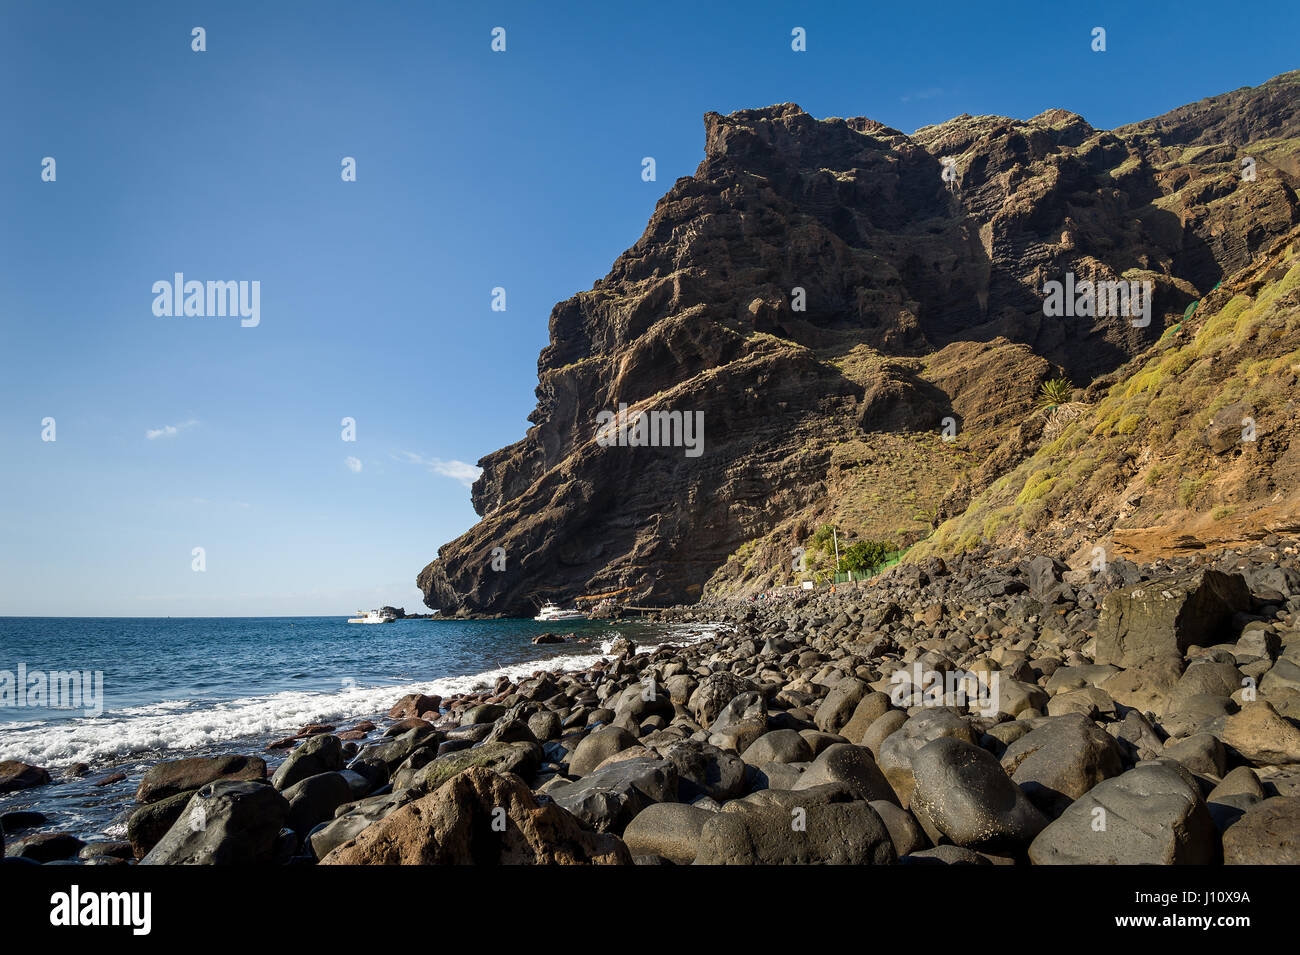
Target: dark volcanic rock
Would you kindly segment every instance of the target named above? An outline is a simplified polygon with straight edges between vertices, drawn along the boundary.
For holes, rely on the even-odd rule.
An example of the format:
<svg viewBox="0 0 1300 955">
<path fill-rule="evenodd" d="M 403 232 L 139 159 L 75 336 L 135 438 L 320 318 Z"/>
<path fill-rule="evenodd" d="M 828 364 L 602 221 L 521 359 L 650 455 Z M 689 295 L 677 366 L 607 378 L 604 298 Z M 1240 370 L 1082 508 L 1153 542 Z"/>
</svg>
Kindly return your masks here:
<svg viewBox="0 0 1300 955">
<path fill-rule="evenodd" d="M 274 862 L 280 832 L 288 817 L 289 803 L 273 786 L 256 782 L 218 781 L 205 786 L 196 792 L 177 821 L 139 864 L 214 864 L 235 865 Z"/>
<path fill-rule="evenodd" d="M 1300 220 L 1293 147 L 1260 153 L 1261 174 L 1246 193 L 1235 160 L 1248 142 L 1295 136 L 1298 75 L 1288 74 L 1256 89 L 1239 91 L 1113 132 L 1097 130 L 1078 115 L 1056 108 L 1026 120 L 967 115 L 908 134 L 863 117 L 816 120 L 792 103 L 705 116 L 704 158 L 693 176 L 678 179 L 659 202 L 642 236 L 592 288 L 554 306 L 528 432 L 516 443 L 482 457 L 471 497 L 481 522 L 441 550 L 417 577 L 427 605 L 452 613 L 527 613 L 536 592 L 562 599 L 598 591 L 641 606 L 697 600 L 711 581 L 750 574 L 733 554 L 799 514 L 811 518 L 858 462 L 884 463 L 897 432 L 937 431 L 949 416 L 988 458 L 952 497 L 957 507 L 1016 463 L 1017 420 L 1028 415 L 1038 385 L 1060 367 L 1078 383 L 1115 370 L 1144 350 L 1222 277 L 1244 268 Z M 1137 271 L 1153 286 L 1152 321 L 1137 325 L 1112 314 L 1046 318 L 1043 285 L 1071 273 L 1108 282 Z M 597 441 L 598 416 L 627 404 L 633 433 L 640 411 L 677 413 L 676 442 L 636 447 Z M 903 494 L 872 502 L 883 529 L 916 519 Z M 509 573 L 482 573 L 484 555 L 497 545 L 528 558 Z M 699 412 L 705 425 L 703 444 L 690 453 L 680 426 Z M 784 570 L 789 560 L 789 545 L 768 548 L 758 565 Z M 987 582 L 988 597 L 1028 588 L 1022 579 Z M 911 458 L 882 471 L 886 482 L 918 473 Z M 958 182 L 944 182 L 943 159 L 951 158 Z"/>
</svg>

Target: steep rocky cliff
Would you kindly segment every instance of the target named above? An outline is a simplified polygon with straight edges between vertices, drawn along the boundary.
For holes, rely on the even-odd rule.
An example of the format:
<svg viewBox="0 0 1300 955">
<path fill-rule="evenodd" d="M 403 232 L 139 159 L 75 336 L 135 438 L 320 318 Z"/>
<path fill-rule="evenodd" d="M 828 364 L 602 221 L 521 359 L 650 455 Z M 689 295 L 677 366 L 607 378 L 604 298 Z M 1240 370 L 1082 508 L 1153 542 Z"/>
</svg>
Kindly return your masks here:
<svg viewBox="0 0 1300 955">
<path fill-rule="evenodd" d="M 538 402 L 525 438 L 485 457 L 471 496 L 482 521 L 440 551 L 417 579 L 428 605 L 449 612 L 524 614 L 538 600 L 612 591 L 645 603 L 689 602 L 708 592 L 743 591 L 791 579 L 790 554 L 820 523 L 833 522 L 847 535 L 914 543 L 1021 467 L 1062 425 L 1031 409 L 1040 382 L 1063 373 L 1080 387 L 1137 366 L 1189 307 L 1225 279 L 1257 265 L 1300 220 L 1296 158 L 1300 124 L 1300 72 L 1112 131 L 1095 130 L 1081 116 L 1055 109 L 1028 120 L 966 115 L 907 135 L 866 118 L 816 120 L 792 104 L 705 117 L 705 157 L 693 177 L 679 179 L 659 203 L 643 235 L 592 288 L 554 307 L 548 345 L 539 358 Z M 1081 280 L 1150 282 L 1151 323 L 1115 315 L 1046 316 L 1043 287 L 1069 273 Z M 704 440 L 697 457 L 682 447 L 615 447 L 598 438 L 599 416 L 620 408 L 703 413 Z M 494 569 L 493 547 L 505 550 L 505 570 Z"/>
</svg>

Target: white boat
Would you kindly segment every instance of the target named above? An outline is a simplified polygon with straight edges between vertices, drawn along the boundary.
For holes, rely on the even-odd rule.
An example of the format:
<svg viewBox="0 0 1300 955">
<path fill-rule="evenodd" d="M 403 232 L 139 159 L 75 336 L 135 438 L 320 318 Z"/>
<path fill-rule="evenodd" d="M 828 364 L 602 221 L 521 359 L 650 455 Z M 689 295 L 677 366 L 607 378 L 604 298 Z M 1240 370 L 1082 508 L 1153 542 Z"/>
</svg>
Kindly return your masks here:
<svg viewBox="0 0 1300 955">
<path fill-rule="evenodd" d="M 547 602 L 540 609 L 539 613 L 533 619 L 540 622 L 546 622 L 577 619 L 587 619 L 586 614 L 578 610 L 564 610 L 552 602 Z"/>
<path fill-rule="evenodd" d="M 357 611 L 358 616 L 348 619 L 347 623 L 368 624 L 379 624 L 392 622 L 397 618 L 390 613 L 385 613 L 379 610 L 372 610 L 368 611 Z"/>
</svg>

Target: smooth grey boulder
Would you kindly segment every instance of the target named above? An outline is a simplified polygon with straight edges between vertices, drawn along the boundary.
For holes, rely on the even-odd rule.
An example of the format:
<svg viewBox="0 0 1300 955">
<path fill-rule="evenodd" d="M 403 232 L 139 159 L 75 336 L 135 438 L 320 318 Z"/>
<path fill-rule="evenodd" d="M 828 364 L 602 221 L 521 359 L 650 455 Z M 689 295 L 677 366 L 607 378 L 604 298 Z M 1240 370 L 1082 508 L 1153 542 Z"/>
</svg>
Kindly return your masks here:
<svg viewBox="0 0 1300 955">
<path fill-rule="evenodd" d="M 1218 861 L 1219 853 L 1218 835 L 1195 777 L 1175 761 L 1163 759 L 1142 763 L 1119 776 L 1104 780 L 1071 805 L 1062 815 L 1043 830 L 1029 847 L 1029 859 L 1035 864 L 1143 865 L 1208 864 Z"/>
<path fill-rule="evenodd" d="M 311 776 L 345 769 L 345 761 L 340 740 L 334 734 L 321 734 L 309 738 L 289 754 L 272 777 L 272 786 L 281 791 Z"/>
<path fill-rule="evenodd" d="M 835 783 L 848 787 L 854 794 L 855 798 L 867 801 L 880 800 L 898 803 L 898 797 L 867 748 L 841 742 L 828 747 L 810 764 L 806 767 L 793 788 L 798 791 L 806 790 L 826 784 Z"/>
<path fill-rule="evenodd" d="M 708 743 L 722 749 L 742 752 L 768 731 L 767 708 L 763 695 L 757 691 L 749 691 L 732 698 L 709 727 Z"/>
<path fill-rule="evenodd" d="M 721 803 L 738 797 L 746 791 L 746 765 L 738 755 L 709 744 L 693 740 L 684 740 L 671 743 L 660 750 L 661 754 L 673 763 L 678 775 L 678 801 L 693 802 L 703 795 Z"/>
<path fill-rule="evenodd" d="M 852 718 L 858 704 L 872 689 L 864 682 L 853 677 L 842 681 L 833 687 L 817 708 L 814 720 L 817 727 L 825 732 L 838 733 Z"/>
<path fill-rule="evenodd" d="M 302 839 L 320 823 L 333 818 L 338 807 L 356 798 L 346 777 L 340 772 L 332 772 L 309 777 L 285 789 L 283 795 L 290 807 L 286 825 Z"/>
<path fill-rule="evenodd" d="M 992 754 L 969 742 L 952 738 L 940 738 L 929 743 L 918 751 L 912 762 L 915 784 L 910 807 L 920 823 L 941 833 L 956 845 L 977 850 L 1017 852 L 1028 846 L 1049 821 L 1009 777 Z"/>
<path fill-rule="evenodd" d="M 653 803 L 675 801 L 678 789 L 678 780 L 675 766 L 668 759 L 638 758 L 616 762 L 594 771 L 573 782 L 556 783 L 546 793 L 554 802 L 572 814 L 587 827 L 602 832 L 622 833 L 627 824 L 644 809 Z"/>
<path fill-rule="evenodd" d="M 1075 800 L 1104 779 L 1119 775 L 1124 769 L 1121 749 L 1115 739 L 1082 714 L 1072 713 L 1046 719 L 1035 728 L 1009 745 L 1001 757 L 1001 767 L 1039 809 L 1051 818 L 1056 818 Z"/>
<path fill-rule="evenodd" d="M 606 759 L 624 750 L 637 745 L 637 739 L 623 727 L 609 725 L 601 727 L 589 733 L 578 745 L 570 756 L 568 763 L 569 773 L 575 776 L 583 776 L 595 770 Z"/>
<path fill-rule="evenodd" d="M 412 800 L 419 798 L 419 794 L 411 790 L 375 796 L 340 806 L 338 815 L 313 829 L 308 838 L 308 845 L 317 860 L 323 859 L 331 850 L 356 837 L 366 828 Z"/>
<path fill-rule="evenodd" d="M 561 732 L 561 721 L 558 715 L 549 709 L 533 713 L 528 717 L 527 724 L 534 737 L 540 742 L 546 742 L 558 739 Z"/>
<path fill-rule="evenodd" d="M 663 716 L 665 720 L 671 720 L 674 715 L 673 700 L 666 688 L 647 681 L 635 683 L 620 692 L 614 703 L 615 721 L 629 719 L 638 724 L 656 715 Z"/>
<path fill-rule="evenodd" d="M 797 864 L 882 865 L 894 863 L 897 858 L 889 831 L 881 817 L 866 801 L 830 802 L 819 800 L 815 791 L 804 793 L 788 792 L 764 801 L 735 800 L 707 820 L 701 830 L 695 865 Z M 775 794 L 780 791 L 768 790 L 754 796 Z"/>
<path fill-rule="evenodd" d="M 196 790 L 191 790 L 150 802 L 133 811 L 127 821 L 127 838 L 137 859 L 144 857 L 167 833 L 186 809 Z"/>
<path fill-rule="evenodd" d="M 889 831 L 896 853 L 900 857 L 928 848 L 931 844 L 922 827 L 910 812 L 901 808 L 892 802 L 884 800 L 871 800 L 870 805 L 880 816 Z"/>
<path fill-rule="evenodd" d="M 903 808 L 908 808 L 914 784 L 911 760 L 924 746 L 936 739 L 943 738 L 958 739 L 974 745 L 978 738 L 968 721 L 945 709 L 936 709 L 919 713 L 911 717 L 879 744 L 878 763 Z M 880 719 L 887 719 L 892 716 L 892 711 Z"/>
<path fill-rule="evenodd" d="M 622 835 L 623 841 L 633 855 L 657 855 L 676 864 L 690 864 L 696 856 L 700 841 L 700 834 L 706 822 L 716 814 L 711 811 L 686 804 L 665 802 L 647 806 L 628 823 Z"/>
<path fill-rule="evenodd" d="M 413 727 L 397 736 L 384 741 L 367 745 L 358 753 L 353 762 L 379 764 L 385 766 L 388 773 L 393 772 L 417 751 L 426 748 L 435 749 L 444 740 L 444 736 L 430 726 Z"/>
<path fill-rule="evenodd" d="M 745 763 L 756 766 L 768 763 L 785 763 L 808 762 L 813 759 L 813 752 L 806 740 L 796 731 L 791 729 L 781 729 L 768 732 L 758 738 L 741 753 L 741 758 Z"/>
<path fill-rule="evenodd" d="M 1208 733 L 1200 733 L 1183 739 L 1171 740 L 1164 746 L 1162 756 L 1177 761 L 1193 773 L 1216 777 L 1220 777 L 1225 773 L 1227 760 L 1225 748 L 1218 738 Z"/>
<path fill-rule="evenodd" d="M 277 861 L 281 829 L 287 821 L 290 807 L 283 795 L 272 786 L 250 781 L 219 781 L 200 787 L 174 825 L 139 863 L 146 865 L 206 864 L 228 865 L 259 864 Z"/>
</svg>

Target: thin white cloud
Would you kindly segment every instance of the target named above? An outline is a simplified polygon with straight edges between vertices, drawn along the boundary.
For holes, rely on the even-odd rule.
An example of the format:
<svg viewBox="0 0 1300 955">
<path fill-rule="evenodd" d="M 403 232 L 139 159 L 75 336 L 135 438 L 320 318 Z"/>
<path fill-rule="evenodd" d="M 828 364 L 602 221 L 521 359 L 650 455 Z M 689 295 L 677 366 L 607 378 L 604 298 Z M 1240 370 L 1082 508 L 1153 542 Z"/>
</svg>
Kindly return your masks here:
<svg viewBox="0 0 1300 955">
<path fill-rule="evenodd" d="M 197 425 L 199 423 L 195 418 L 176 425 L 164 425 L 162 428 L 146 430 L 146 438 L 149 440 L 155 440 L 159 438 L 171 438 L 177 436 L 180 432 Z"/>
<path fill-rule="evenodd" d="M 481 474 L 482 469 L 472 464 L 454 459 L 448 460 L 437 458 L 425 459 L 420 455 L 406 451 L 400 451 L 393 455 L 394 459 L 424 466 L 432 473 L 454 479 L 466 487 L 470 487 Z"/>
<path fill-rule="evenodd" d="M 357 458 L 349 455 L 345 460 L 346 467 L 354 473 L 360 473 L 363 466 L 362 462 Z"/>
<path fill-rule="evenodd" d="M 439 459 L 433 459 L 430 463 L 430 470 L 434 473 L 457 480 L 465 486 L 470 487 L 481 474 L 482 469 L 474 465 L 457 460 L 444 461 Z"/>
</svg>

